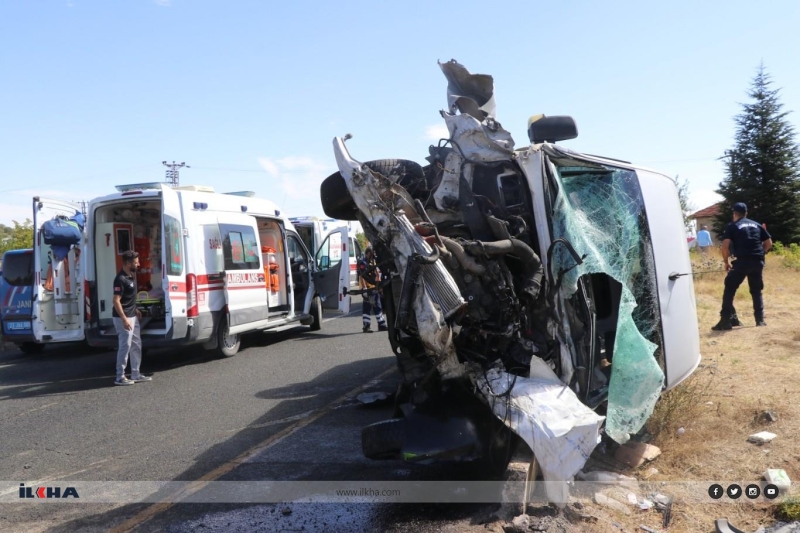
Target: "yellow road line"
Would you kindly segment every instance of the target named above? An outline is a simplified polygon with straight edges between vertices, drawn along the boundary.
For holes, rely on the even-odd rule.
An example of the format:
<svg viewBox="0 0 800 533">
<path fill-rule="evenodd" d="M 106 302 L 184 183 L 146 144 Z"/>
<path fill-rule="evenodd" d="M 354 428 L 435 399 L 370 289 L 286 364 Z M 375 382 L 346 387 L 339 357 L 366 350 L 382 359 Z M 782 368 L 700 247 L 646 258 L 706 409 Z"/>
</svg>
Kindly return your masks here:
<svg viewBox="0 0 800 533">
<path fill-rule="evenodd" d="M 375 382 L 380 381 L 396 370 L 394 365 L 367 383 L 354 388 L 335 400 L 326 407 L 271 436 L 233 459 L 222 464 L 204 475 L 181 490 L 175 492 L 169 499 L 170 501 L 153 504 L 109 531 L 113 533 L 127 533 L 174 506 L 178 500 L 196 493 L 204 488 L 210 482 L 218 479 L 262 452 L 274 446 L 292 434 L 321 418 L 355 395 L 368 388 L 374 386 Z"/>
</svg>

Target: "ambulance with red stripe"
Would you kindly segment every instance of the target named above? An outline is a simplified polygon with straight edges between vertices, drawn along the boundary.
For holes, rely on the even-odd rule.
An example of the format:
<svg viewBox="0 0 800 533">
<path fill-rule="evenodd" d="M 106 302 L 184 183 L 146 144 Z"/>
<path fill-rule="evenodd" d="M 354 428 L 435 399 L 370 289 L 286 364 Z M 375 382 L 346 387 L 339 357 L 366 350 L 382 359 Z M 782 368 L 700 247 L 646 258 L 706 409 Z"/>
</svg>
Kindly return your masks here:
<svg viewBox="0 0 800 533">
<path fill-rule="evenodd" d="M 92 200 L 89 204 L 82 253 L 68 275 L 71 289 L 65 293 L 62 281 L 55 281 L 64 304 L 53 310 L 56 321 L 34 310 L 34 333 L 39 320 L 41 342 L 54 342 L 65 335 L 58 328 L 68 323 L 71 337 L 85 337 L 92 346 L 116 346 L 117 338 L 112 319 L 113 278 L 122 266 L 121 254 L 129 249 L 139 253 L 137 308 L 142 312 L 141 333 L 144 348 L 196 343 L 227 357 L 237 354 L 244 333 L 302 325 L 320 330 L 324 308 L 349 313 L 349 298 L 341 296 L 349 283 L 347 228 L 331 231 L 312 256 L 288 218 L 271 201 L 256 198 L 253 192 L 216 193 L 212 188 L 200 186 L 170 186 L 161 182 L 117 186 L 117 193 Z M 42 200 L 34 200 L 36 292 L 43 292 L 41 278 L 48 251 L 41 241 L 41 224 L 54 212 L 74 214 L 75 205 Z"/>
</svg>

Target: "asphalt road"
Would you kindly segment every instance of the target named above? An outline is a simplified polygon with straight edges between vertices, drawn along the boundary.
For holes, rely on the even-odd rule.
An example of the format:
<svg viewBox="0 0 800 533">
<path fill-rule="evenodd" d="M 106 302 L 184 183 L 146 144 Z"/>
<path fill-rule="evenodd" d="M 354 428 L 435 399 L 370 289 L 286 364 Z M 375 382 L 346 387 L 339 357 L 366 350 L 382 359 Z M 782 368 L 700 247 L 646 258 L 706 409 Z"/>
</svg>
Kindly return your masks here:
<svg viewBox="0 0 800 533">
<path fill-rule="evenodd" d="M 394 391 L 397 380 L 394 358 L 384 333 L 361 334 L 360 305 L 354 301 L 356 312 L 346 317 L 328 315 L 322 331 L 312 332 L 301 326 L 285 332 L 259 333 L 245 338 L 241 352 L 231 359 L 220 359 L 198 347 L 152 352 L 143 365 L 143 371 L 154 376 L 153 382 L 126 387 L 114 387 L 114 354 L 74 347 L 45 350 L 41 355 L 27 356 L 15 350 L 0 353 L 0 480 L 31 485 L 64 484 L 68 481 L 365 480 L 432 479 L 449 475 L 445 467 L 414 467 L 403 463 L 366 460 L 360 452 L 360 427 L 391 416 L 391 405 L 363 406 L 353 396 L 364 390 Z M 0 506 L 0 531 L 218 531 L 404 531 L 484 529 L 480 523 L 495 507 L 479 506 L 396 504 L 183 504 L 155 506 L 151 504 L 99 504 L 27 501 Z M 1 490 L 16 490 L 16 485 Z"/>
</svg>

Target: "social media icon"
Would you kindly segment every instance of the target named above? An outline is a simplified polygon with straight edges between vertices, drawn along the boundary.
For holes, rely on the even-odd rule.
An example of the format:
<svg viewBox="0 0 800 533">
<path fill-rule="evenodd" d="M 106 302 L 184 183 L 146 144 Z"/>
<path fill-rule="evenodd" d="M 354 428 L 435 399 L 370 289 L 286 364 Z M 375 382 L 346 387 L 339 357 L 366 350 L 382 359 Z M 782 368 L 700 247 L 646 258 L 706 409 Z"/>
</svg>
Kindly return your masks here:
<svg viewBox="0 0 800 533">
<path fill-rule="evenodd" d="M 745 492 L 746 496 L 750 499 L 757 499 L 760 495 L 760 486 L 753 484 L 746 486 Z"/>
<path fill-rule="evenodd" d="M 732 484 L 727 487 L 727 494 L 729 498 L 733 499 L 737 499 L 742 496 L 742 491 L 740 486 L 736 484 Z"/>
<path fill-rule="evenodd" d="M 708 491 L 709 497 L 716 500 L 721 499 L 724 493 L 724 490 L 722 486 L 718 484 L 714 484 L 709 487 Z"/>
<path fill-rule="evenodd" d="M 765 498 L 772 500 L 778 497 L 779 493 L 778 487 L 773 484 L 769 484 L 764 487 L 764 494 Z"/>
</svg>

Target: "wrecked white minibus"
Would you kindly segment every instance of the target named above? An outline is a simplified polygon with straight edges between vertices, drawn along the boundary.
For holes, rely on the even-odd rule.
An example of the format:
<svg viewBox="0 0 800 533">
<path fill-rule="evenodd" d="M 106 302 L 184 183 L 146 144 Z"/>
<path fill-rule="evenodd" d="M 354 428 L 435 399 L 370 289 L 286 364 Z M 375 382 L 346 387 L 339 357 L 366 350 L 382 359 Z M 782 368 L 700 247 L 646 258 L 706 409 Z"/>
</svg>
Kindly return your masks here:
<svg viewBox="0 0 800 533">
<path fill-rule="evenodd" d="M 569 117 L 533 116 L 529 122 L 530 145 L 519 148 L 494 116 L 493 78 L 472 74 L 455 61 L 439 64 L 448 81 L 448 109 L 442 112 L 450 137 L 429 149 L 426 166 L 400 160 L 383 173 L 354 159 L 344 145 L 349 136 L 333 140 L 339 171 L 322 182 L 321 201 L 328 217 L 359 220 L 375 249 L 382 272 L 391 273 L 383 289 L 391 343 L 403 379 L 394 419 L 363 428 L 362 449 L 367 458 L 401 458 L 406 461 L 481 460 L 505 470 L 512 448 L 521 439 L 532 449 L 546 480 L 569 480 L 582 468 L 604 432 L 620 444 L 642 429 L 661 393 L 685 380 L 699 365 L 700 354 L 691 266 L 685 243 L 683 220 L 675 183 L 670 177 L 621 161 L 574 152 L 555 143 L 577 137 L 575 122 Z"/>
</svg>

